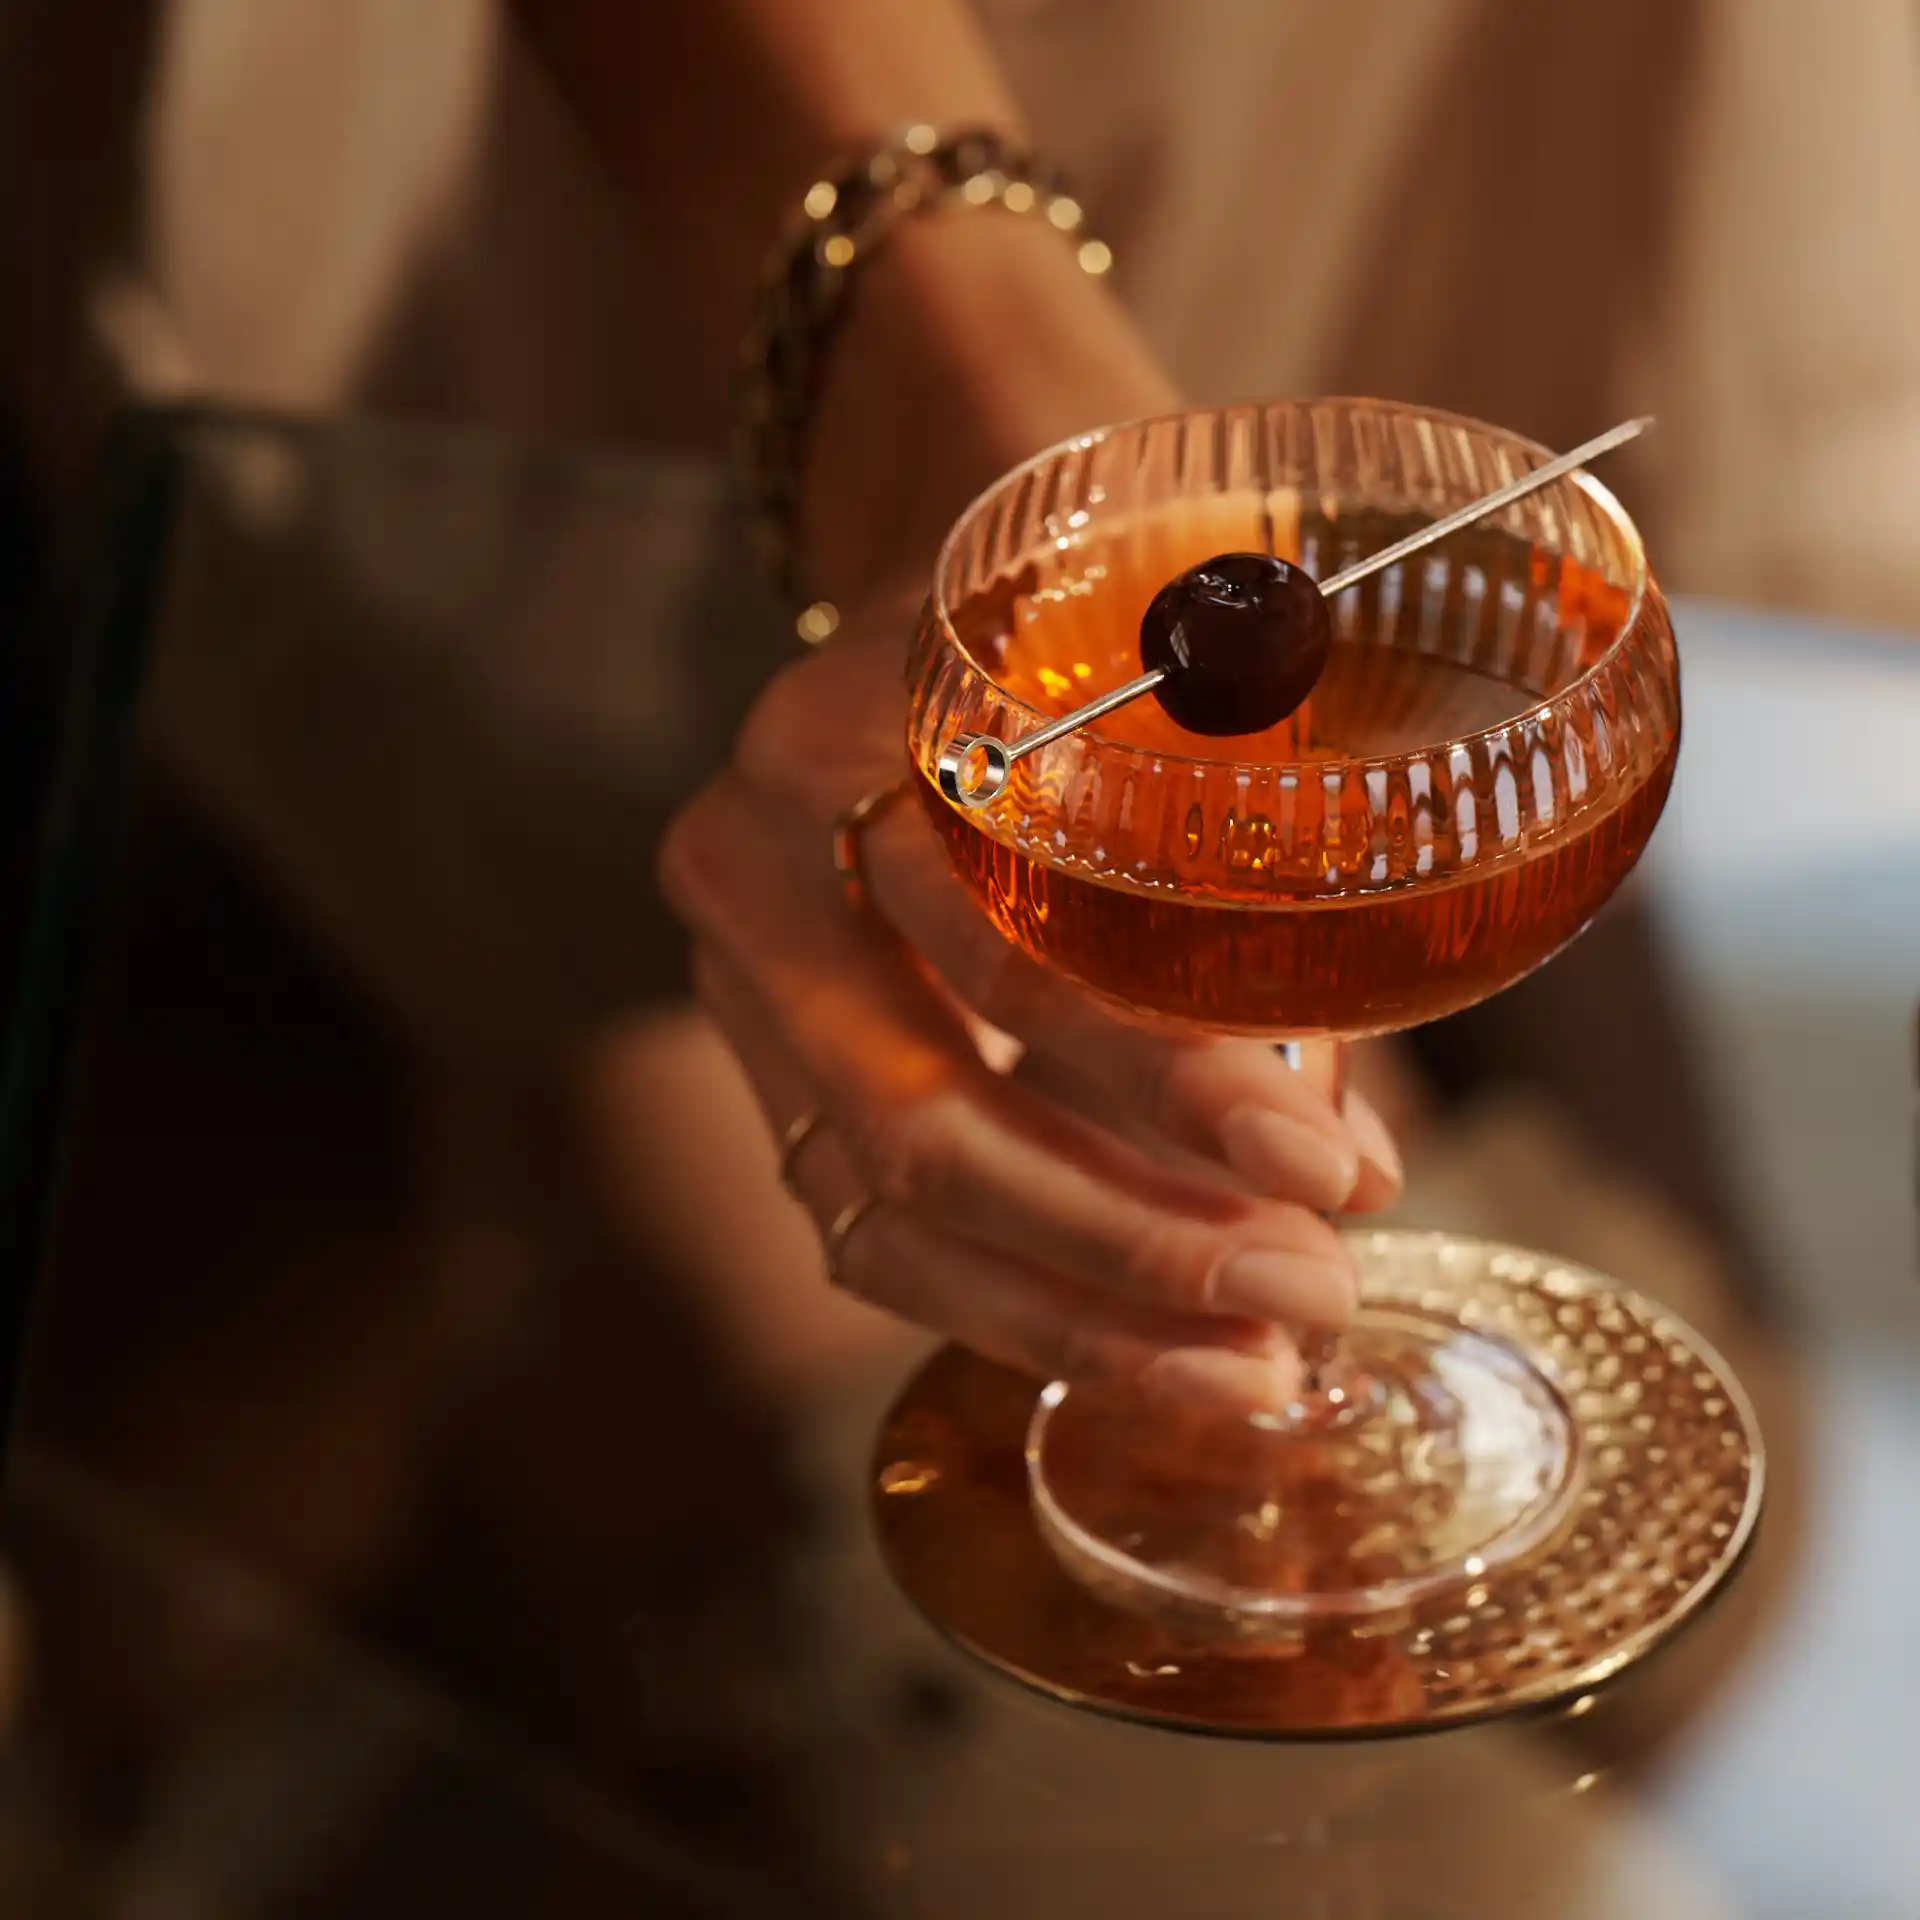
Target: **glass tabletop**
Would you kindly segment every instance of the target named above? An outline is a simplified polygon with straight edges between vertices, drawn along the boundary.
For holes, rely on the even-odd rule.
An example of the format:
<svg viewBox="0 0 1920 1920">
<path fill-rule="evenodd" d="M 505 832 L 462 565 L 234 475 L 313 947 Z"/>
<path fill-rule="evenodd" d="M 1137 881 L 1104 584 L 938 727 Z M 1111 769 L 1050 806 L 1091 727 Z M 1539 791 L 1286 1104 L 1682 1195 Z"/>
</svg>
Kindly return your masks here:
<svg viewBox="0 0 1920 1920">
<path fill-rule="evenodd" d="M 10 942 L 1 1170 L 8 1298 L 25 1316 L 0 1552 L 0 1911 L 115 1916 L 1251 1914 L 1426 1920 L 1920 1913 L 1920 1842 L 1899 1804 L 1920 1555 L 1901 1519 L 1920 1495 L 1912 1045 L 1920 972 L 1920 643 L 1682 602 L 1688 729 L 1677 796 L 1630 908 L 1655 929 L 1762 1290 L 1669 1185 L 1658 1093 L 1607 1116 L 1567 1090 L 1618 1014 L 1543 977 L 1544 1073 L 1484 1073 L 1412 1147 L 1405 1220 L 1556 1247 L 1674 1301 L 1734 1359 L 1767 1425 L 1773 1506 L 1737 1586 L 1675 1645 L 1569 1715 L 1399 1742 L 1302 1748 L 1177 1735 L 1081 1715 L 983 1672 L 909 1611 L 880 1567 L 866 1518 L 872 1433 L 925 1343 L 828 1296 L 761 1140 L 741 1159 L 747 1095 L 684 1005 L 684 955 L 650 882 L 653 842 L 780 656 L 779 623 L 731 563 L 712 483 L 701 471 L 417 426 L 178 413 L 130 423 L 29 695 L 52 754 Z"/>
</svg>

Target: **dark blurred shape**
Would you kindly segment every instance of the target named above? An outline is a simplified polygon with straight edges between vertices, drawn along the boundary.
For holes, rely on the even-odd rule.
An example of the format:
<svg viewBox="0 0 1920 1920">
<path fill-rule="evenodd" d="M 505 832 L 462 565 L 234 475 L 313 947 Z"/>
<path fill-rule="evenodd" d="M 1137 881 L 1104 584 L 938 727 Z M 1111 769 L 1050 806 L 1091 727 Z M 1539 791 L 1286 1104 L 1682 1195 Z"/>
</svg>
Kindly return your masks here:
<svg viewBox="0 0 1920 1920">
<path fill-rule="evenodd" d="M 337 549 L 318 600 L 298 515 L 322 537 L 366 471 L 305 429 L 167 415 L 132 419 L 118 437 L 73 594 L 54 603 L 55 707 L 77 716 L 39 824 L 9 1003 L 5 1218 L 14 1302 L 40 1269 L 4 1538 L 33 1617 L 30 1721 L 16 1734 L 9 1816 L 34 1845 L 0 1844 L 0 1892 L 38 1912 L 92 1874 L 142 1885 L 265 1875 L 273 1912 L 401 1912 L 423 1873 L 474 1913 L 649 1913 L 837 1912 L 803 1802 L 808 1742 L 783 1570 L 798 1520 L 789 1471 L 768 1416 L 739 1393 L 660 1256 L 617 1236 L 589 1182 L 565 1075 L 513 1036 L 489 1044 L 471 994 L 454 1045 L 315 943 L 300 896 L 210 808 L 200 741 L 175 704 L 207 652 L 251 716 L 274 717 L 284 675 L 368 618 L 380 592 Z M 494 497 L 508 449 L 464 441 L 415 510 Z M 47 1257 L 29 1245 L 75 1085 L 70 1161 Z M 474 556 L 415 539 L 400 546 L 425 580 Z M 107 897 L 109 942 L 97 977 L 83 959 L 89 905 Z M 484 909 L 464 927 L 471 978 L 494 979 L 474 942 L 513 919 Z M 374 464 L 389 474 L 435 446 L 397 431 Z M 567 497 L 583 520 L 619 505 L 589 481 Z M 261 1805 L 240 1784 L 251 1765 L 282 1785 Z M 76 1080 L 82 988 L 92 984 L 83 1077 Z M 368 932 L 375 987 L 385 948 Z"/>
<path fill-rule="evenodd" d="M 165 426 L 135 417 L 109 448 L 88 522 L 95 537 L 56 589 L 44 532 L 19 491 L 0 501 L 12 563 L 1 582 L 10 644 L 0 656 L 0 887 L 0 1322 L 0 1417 L 10 1432 L 24 1326 L 44 1253 L 43 1239 L 60 1173 L 62 1134 L 75 1079 L 98 907 L 114 862 L 135 702 L 175 502 L 176 458 Z"/>
</svg>

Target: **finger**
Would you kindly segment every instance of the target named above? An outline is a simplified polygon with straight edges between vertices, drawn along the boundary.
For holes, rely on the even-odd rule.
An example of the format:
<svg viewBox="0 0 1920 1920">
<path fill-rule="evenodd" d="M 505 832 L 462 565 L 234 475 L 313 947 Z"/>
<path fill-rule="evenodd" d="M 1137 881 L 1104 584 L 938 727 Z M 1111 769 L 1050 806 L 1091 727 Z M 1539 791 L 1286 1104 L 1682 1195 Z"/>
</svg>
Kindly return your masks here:
<svg viewBox="0 0 1920 1920">
<path fill-rule="evenodd" d="M 866 876 L 877 910 L 933 965 L 958 997 L 1033 1053 L 1057 1061 L 1173 1143 L 1225 1163 L 1257 1188 L 1324 1211 L 1384 1203 L 1401 1185 L 1399 1163 L 1382 1128 L 1373 1127 L 1364 1144 L 1330 1096 L 1332 1047 L 1309 1048 L 1312 1072 L 1298 1073 L 1267 1043 L 1157 1034 L 1109 1015 L 1070 983 L 1048 973 L 999 935 L 959 878 L 930 826 L 917 810 L 903 805 L 874 822 L 862 843 Z"/>
<path fill-rule="evenodd" d="M 1404 1173 L 1400 1153 L 1384 1120 L 1366 1096 L 1357 1089 L 1347 1091 L 1342 1109 L 1360 1151 L 1361 1175 L 1344 1211 L 1355 1213 L 1375 1212 L 1392 1204 L 1404 1188 Z"/>
<path fill-rule="evenodd" d="M 1142 1117 L 1117 1106 L 1108 1092 L 1063 1062 L 1045 1053 L 1026 1051 L 1005 1071 L 1027 1089 L 1093 1124 L 1103 1125 L 1124 1141 L 1190 1177 L 1240 1194 L 1254 1191 L 1250 1183 L 1222 1161 L 1178 1145 L 1150 1127 Z"/>
<path fill-rule="evenodd" d="M 864 1214 L 839 1251 L 834 1279 L 865 1300 L 1038 1377 L 1086 1381 L 1133 1381 L 1165 1401 L 1258 1410 L 1281 1409 L 1300 1395 L 1305 1368 L 1291 1339 L 1276 1326 L 1214 1315 L 1181 1314 L 1114 1300 L 883 1207 Z M 779 1132 L 813 1108 L 815 1095 L 797 1058 L 711 953 L 695 958 L 696 981 L 715 1022 L 745 1064 L 770 1125 Z M 822 1229 L 861 1195 L 858 1170 L 830 1127 L 812 1135 L 794 1167 L 797 1189 Z"/>
<path fill-rule="evenodd" d="M 1231 1169 L 1166 1140 L 1137 1117 L 1116 1110 L 1108 1092 L 1062 1062 L 1042 1053 L 1026 1052 L 1007 1070 L 1026 1087 L 1090 1122 L 1106 1126 L 1127 1142 L 1196 1180 L 1210 1180 L 1240 1191 L 1250 1190 L 1250 1183 Z M 1346 1094 L 1342 1109 L 1357 1140 L 1363 1143 L 1360 1177 L 1342 1212 L 1371 1213 L 1389 1205 L 1398 1197 L 1403 1181 L 1398 1150 L 1375 1108 L 1355 1089 Z"/>
<path fill-rule="evenodd" d="M 1300 1397 L 1305 1370 L 1293 1343 L 1280 1329 L 1263 1323 L 1168 1312 L 1101 1296 L 1037 1267 L 990 1251 L 884 1206 L 864 1217 L 841 1251 L 837 1278 L 863 1298 L 956 1339 L 976 1351 L 1042 1379 L 1060 1378 L 1078 1383 L 1132 1382 L 1165 1401 L 1232 1405 L 1249 1411 L 1280 1410 Z"/>
<path fill-rule="evenodd" d="M 872 1192 L 905 1211 L 1073 1280 L 1145 1304 L 1321 1327 L 1343 1324 L 1358 1296 L 1349 1250 L 1313 1211 L 1187 1179 L 983 1067 L 960 1021 L 894 942 L 847 915 L 803 911 L 807 875 L 735 820 L 725 832 L 734 863 L 709 928 L 723 928 L 709 963 L 720 984 L 710 1000 L 735 1029 L 754 1024 L 791 1046 Z"/>
</svg>

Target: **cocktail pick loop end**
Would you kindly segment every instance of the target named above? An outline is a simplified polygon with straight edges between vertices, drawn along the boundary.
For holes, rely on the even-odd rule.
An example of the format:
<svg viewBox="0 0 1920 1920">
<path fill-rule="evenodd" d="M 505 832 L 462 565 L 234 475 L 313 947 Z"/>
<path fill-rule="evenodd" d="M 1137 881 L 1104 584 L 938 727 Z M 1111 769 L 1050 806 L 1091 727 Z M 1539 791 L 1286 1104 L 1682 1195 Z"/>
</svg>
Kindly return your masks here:
<svg viewBox="0 0 1920 1920">
<path fill-rule="evenodd" d="M 992 804 L 1004 790 L 1011 775 L 1012 757 L 1003 742 L 989 736 L 957 736 L 940 751 L 937 764 L 938 784 L 946 799 L 970 810 L 981 810 Z"/>
</svg>

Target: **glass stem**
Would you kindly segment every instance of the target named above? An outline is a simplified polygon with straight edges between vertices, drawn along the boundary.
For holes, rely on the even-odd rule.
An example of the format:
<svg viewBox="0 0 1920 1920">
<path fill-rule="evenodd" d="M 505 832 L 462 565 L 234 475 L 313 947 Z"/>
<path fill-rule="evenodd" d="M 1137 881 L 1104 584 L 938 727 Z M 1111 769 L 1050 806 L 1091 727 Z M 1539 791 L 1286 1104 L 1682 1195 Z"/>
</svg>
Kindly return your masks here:
<svg viewBox="0 0 1920 1920">
<path fill-rule="evenodd" d="M 1302 1399 L 1289 1424 L 1294 1431 L 1304 1434 L 1323 1432 L 1354 1419 L 1371 1402 L 1371 1388 L 1344 1363 L 1343 1343 L 1338 1334 L 1303 1332 L 1297 1336 L 1307 1372 Z M 1325 1088 L 1337 1111 L 1343 1107 L 1348 1075 L 1348 1054 L 1345 1042 L 1332 1042 L 1331 1076 Z M 1305 1045 L 1299 1041 L 1279 1042 L 1279 1051 L 1288 1065 L 1300 1072 L 1307 1072 Z"/>
</svg>

